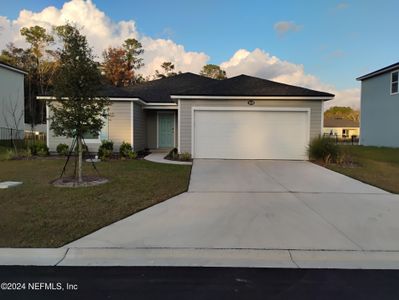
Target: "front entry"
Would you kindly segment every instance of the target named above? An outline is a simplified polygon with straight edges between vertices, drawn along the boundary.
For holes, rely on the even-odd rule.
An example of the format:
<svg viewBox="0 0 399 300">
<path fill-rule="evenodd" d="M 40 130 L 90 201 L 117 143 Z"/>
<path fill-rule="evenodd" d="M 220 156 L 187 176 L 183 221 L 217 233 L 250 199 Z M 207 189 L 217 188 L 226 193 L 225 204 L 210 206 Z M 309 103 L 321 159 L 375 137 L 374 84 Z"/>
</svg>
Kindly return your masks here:
<svg viewBox="0 0 399 300">
<path fill-rule="evenodd" d="M 171 148 L 175 146 L 174 140 L 175 120 L 175 114 L 172 112 L 159 112 L 158 115 L 158 148 Z"/>
</svg>

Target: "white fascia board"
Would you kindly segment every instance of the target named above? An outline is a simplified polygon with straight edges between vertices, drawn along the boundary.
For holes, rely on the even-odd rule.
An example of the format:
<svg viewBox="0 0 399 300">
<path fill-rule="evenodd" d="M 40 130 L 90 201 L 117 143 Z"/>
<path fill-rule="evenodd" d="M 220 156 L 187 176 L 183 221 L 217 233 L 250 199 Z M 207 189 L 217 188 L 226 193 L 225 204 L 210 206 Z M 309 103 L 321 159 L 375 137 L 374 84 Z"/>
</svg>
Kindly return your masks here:
<svg viewBox="0 0 399 300">
<path fill-rule="evenodd" d="M 223 99 L 230 100 L 275 100 L 324 100 L 324 101 L 333 99 L 334 97 L 327 96 L 321 97 L 314 97 L 308 96 L 310 97 L 302 96 L 185 96 L 171 95 L 170 97 L 173 99 L 179 99 L 183 100 L 186 99 L 213 100 L 225 100 Z"/>
<path fill-rule="evenodd" d="M 163 103 L 165 102 L 159 103 L 149 103 L 145 102 L 139 98 L 123 98 L 109 97 L 110 101 L 122 101 L 133 102 L 137 102 L 145 106 L 164 106 L 177 107 L 177 103 Z M 36 98 L 39 100 L 56 100 L 56 97 L 52 96 L 37 96 Z M 67 99 L 67 97 L 63 97 L 62 99 Z"/>
</svg>

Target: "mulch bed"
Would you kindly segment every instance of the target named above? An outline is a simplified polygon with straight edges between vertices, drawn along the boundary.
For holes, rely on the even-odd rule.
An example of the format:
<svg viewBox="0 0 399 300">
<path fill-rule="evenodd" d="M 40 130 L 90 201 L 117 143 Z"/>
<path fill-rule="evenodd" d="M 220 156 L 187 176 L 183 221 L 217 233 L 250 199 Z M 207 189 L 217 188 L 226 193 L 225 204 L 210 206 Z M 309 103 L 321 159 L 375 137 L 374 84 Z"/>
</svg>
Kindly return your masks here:
<svg viewBox="0 0 399 300">
<path fill-rule="evenodd" d="M 76 178 L 74 177 L 63 177 L 55 180 L 50 183 L 54 185 L 54 186 L 59 187 L 75 188 L 82 187 L 88 187 L 100 185 L 109 182 L 109 180 L 103 177 L 95 176 L 83 176 L 82 178 L 82 182 L 78 182 Z"/>
</svg>

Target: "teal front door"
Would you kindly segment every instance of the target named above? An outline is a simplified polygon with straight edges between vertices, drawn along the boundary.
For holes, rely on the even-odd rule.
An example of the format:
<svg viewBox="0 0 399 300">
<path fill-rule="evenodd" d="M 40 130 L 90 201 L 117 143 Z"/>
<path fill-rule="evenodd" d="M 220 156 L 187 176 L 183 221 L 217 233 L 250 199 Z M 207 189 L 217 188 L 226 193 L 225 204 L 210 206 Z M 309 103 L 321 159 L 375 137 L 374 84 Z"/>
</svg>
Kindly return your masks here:
<svg viewBox="0 0 399 300">
<path fill-rule="evenodd" d="M 161 148 L 170 148 L 174 147 L 174 132 L 175 128 L 174 119 L 174 113 L 159 113 L 158 116 L 158 147 Z"/>
</svg>

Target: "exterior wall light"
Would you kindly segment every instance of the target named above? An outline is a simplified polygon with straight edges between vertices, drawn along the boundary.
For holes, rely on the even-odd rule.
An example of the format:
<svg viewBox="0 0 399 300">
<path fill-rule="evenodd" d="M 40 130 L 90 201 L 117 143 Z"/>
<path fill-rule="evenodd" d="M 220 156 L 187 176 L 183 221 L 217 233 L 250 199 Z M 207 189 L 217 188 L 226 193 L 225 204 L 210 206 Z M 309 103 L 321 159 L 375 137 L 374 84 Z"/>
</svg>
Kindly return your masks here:
<svg viewBox="0 0 399 300">
<path fill-rule="evenodd" d="M 248 105 L 254 105 L 255 103 L 255 101 L 253 100 L 248 100 Z"/>
</svg>

